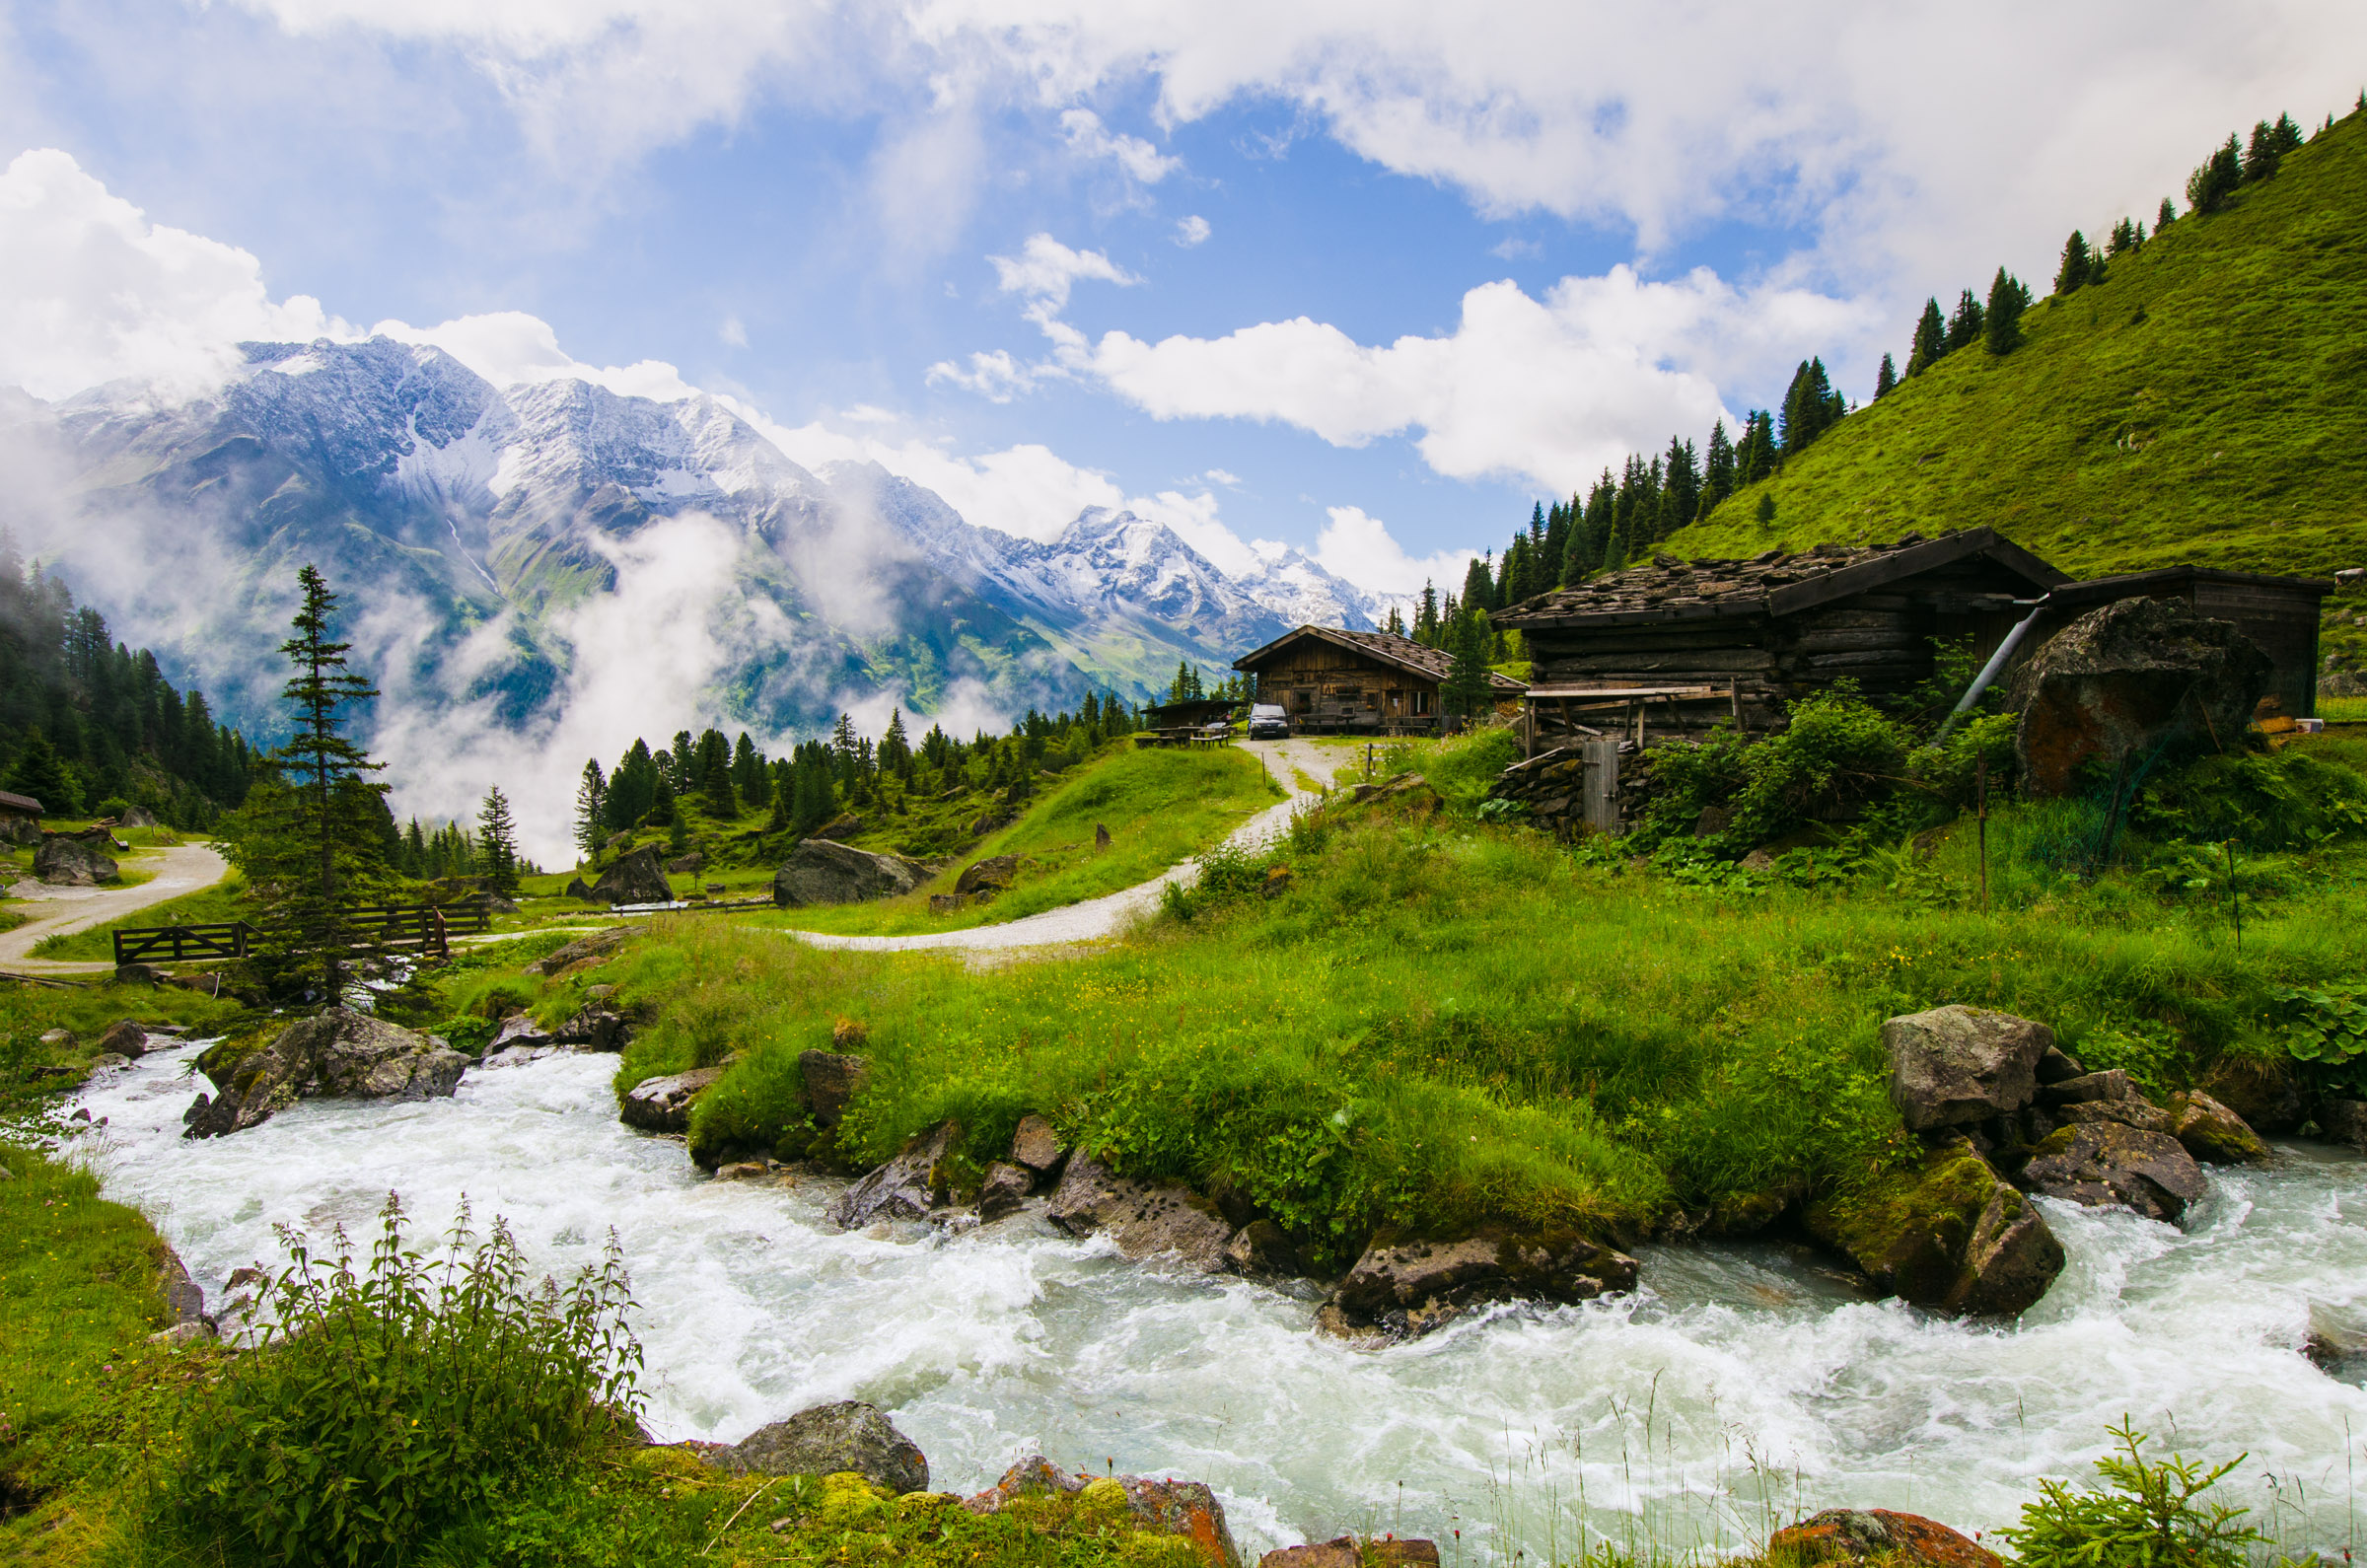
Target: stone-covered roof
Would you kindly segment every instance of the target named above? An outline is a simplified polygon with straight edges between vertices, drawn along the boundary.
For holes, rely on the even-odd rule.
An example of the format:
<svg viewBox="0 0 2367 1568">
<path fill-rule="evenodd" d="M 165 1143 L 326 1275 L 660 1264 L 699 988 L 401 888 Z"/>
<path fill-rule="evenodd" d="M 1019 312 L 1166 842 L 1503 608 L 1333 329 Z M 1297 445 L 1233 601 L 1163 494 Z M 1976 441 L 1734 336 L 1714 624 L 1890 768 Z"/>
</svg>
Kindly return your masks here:
<svg viewBox="0 0 2367 1568">
<path fill-rule="evenodd" d="M 1342 646 L 1435 682 L 1444 682 L 1452 669 L 1452 655 L 1396 634 L 1303 625 L 1234 662 L 1234 669 L 1247 671 L 1303 637 L 1311 636 Z M 1496 691 L 1517 694 L 1527 689 L 1524 683 L 1492 671 L 1488 678 Z"/>
<path fill-rule="evenodd" d="M 1492 615 L 1497 626 L 1547 625 L 1613 616 L 1642 620 L 1704 616 L 1783 615 L 1979 555 L 1989 555 L 2043 592 L 2070 579 L 1986 528 L 1957 532 L 1932 540 L 1911 534 L 1892 543 L 1854 546 L 1826 543 L 1798 553 L 1775 549 L 1748 559 L 1682 559 L 1666 554 L 1588 582 L 1531 598 Z"/>
<path fill-rule="evenodd" d="M 15 793 L 0 791 L 0 812 L 5 812 L 37 817 L 43 815 L 43 808 L 38 800 Z"/>
</svg>

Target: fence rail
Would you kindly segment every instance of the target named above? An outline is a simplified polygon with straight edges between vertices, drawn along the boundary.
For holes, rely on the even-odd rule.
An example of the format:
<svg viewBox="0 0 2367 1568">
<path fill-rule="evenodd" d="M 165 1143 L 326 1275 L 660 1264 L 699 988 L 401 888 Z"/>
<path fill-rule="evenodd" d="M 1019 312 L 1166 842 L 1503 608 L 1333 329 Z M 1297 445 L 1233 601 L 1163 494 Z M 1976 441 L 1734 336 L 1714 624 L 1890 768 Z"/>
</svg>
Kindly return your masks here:
<svg viewBox="0 0 2367 1568">
<path fill-rule="evenodd" d="M 379 904 L 347 907 L 339 912 L 354 934 L 353 946 L 416 951 L 448 958 L 450 936 L 485 933 L 490 927 L 490 908 L 483 900 L 446 906 Z M 161 959 L 178 961 L 249 958 L 260 931 L 246 921 L 224 923 L 118 929 L 111 934 L 116 966 Z"/>
</svg>

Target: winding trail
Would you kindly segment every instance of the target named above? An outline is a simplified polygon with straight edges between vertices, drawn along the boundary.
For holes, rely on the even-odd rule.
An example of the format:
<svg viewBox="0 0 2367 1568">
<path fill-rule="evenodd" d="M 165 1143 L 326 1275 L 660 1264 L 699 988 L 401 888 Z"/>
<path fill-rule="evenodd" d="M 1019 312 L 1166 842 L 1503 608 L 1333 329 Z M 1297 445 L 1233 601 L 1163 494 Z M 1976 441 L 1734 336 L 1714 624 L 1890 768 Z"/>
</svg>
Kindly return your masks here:
<svg viewBox="0 0 2367 1568">
<path fill-rule="evenodd" d="M 1200 875 L 1197 857 L 1182 862 L 1155 879 L 1101 897 L 1066 905 L 1006 923 L 946 932 L 892 936 L 850 936 L 782 928 L 782 934 L 816 947 L 863 951 L 966 950 L 988 951 L 1072 945 L 1108 938 L 1157 907 L 1162 891 L 1170 883 L 1188 888 Z M 1246 849 L 1261 848 L 1280 835 L 1293 816 L 1321 797 L 1298 786 L 1297 771 L 1319 779 L 1337 762 L 1304 741 L 1241 742 L 1242 748 L 1255 754 L 1288 797 L 1236 829 L 1224 842 Z"/>
<path fill-rule="evenodd" d="M 32 948 L 46 937 L 73 934 L 214 885 L 227 877 L 230 868 L 220 853 L 207 844 L 184 844 L 142 852 L 137 869 L 155 871 L 150 881 L 135 887 L 51 887 L 28 879 L 15 885 L 13 895 L 36 907 L 26 923 L 0 935 L 0 965 L 36 975 L 112 971 L 112 962 L 44 960 L 30 957 Z"/>
</svg>

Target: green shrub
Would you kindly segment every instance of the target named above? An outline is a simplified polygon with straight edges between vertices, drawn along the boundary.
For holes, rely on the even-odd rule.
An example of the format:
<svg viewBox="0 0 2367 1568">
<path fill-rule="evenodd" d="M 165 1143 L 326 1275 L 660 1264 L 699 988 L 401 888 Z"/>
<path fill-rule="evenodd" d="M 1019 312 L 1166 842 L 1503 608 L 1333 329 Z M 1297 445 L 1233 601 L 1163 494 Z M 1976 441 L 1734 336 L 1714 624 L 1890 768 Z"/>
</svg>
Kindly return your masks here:
<svg viewBox="0 0 2367 1568">
<path fill-rule="evenodd" d="M 2199 1506 L 2193 1500 L 2242 1462 L 2243 1457 L 2208 1470 L 2176 1455 L 2165 1461 L 2147 1461 L 2141 1452 L 2147 1438 L 2126 1424 L 2110 1429 L 2120 1450 L 2094 1462 L 2108 1484 L 2074 1493 L 2061 1481 L 2042 1480 L 2040 1501 L 2024 1505 L 2020 1526 L 1999 1532 L 2010 1544 L 2022 1568 L 2246 1568 L 2248 1546 L 2263 1539 L 2258 1532 L 2234 1523 L 2248 1511 L 2223 1505 Z"/>
<path fill-rule="evenodd" d="M 2146 789 L 2129 811 L 2130 824 L 2143 833 L 2216 843 L 2231 840 L 2254 852 L 2308 848 L 2367 830 L 2367 780 L 2354 770 L 2301 750 L 2289 748 L 2272 754 L 2244 752 L 2204 757 Z"/>
<path fill-rule="evenodd" d="M 1784 731 L 1747 749 L 1743 759 L 1745 782 L 1735 799 L 1734 832 L 1748 843 L 1765 842 L 1809 820 L 1845 820 L 1872 803 L 1889 797 L 1904 779 L 1909 739 L 1901 725 L 1862 700 L 1848 681 L 1795 703 Z"/>
<path fill-rule="evenodd" d="M 2092 1071 L 2124 1070 L 2148 1097 L 2158 1102 L 2189 1086 L 2193 1076 L 2192 1063 L 2178 1031 L 2155 1019 L 2095 1026 L 2077 1039 L 2074 1046 L 2082 1065 Z"/>
<path fill-rule="evenodd" d="M 404 1248 L 400 1200 L 390 1194 L 370 1261 L 359 1271 L 340 1228 L 334 1257 L 317 1255 L 301 1232 L 280 1230 L 290 1263 L 267 1294 L 259 1345 L 237 1359 L 190 1422 L 185 1448 L 160 1498 L 163 1532 L 220 1545 L 235 1558 L 354 1565 L 400 1562 L 423 1536 L 497 1497 L 512 1479 L 633 1430 L 641 1353 L 624 1318 L 632 1303 L 614 1239 L 600 1270 L 585 1269 L 567 1288 L 529 1282 L 523 1256 L 502 1221 L 478 1244 L 464 1204 L 440 1265 Z"/>
<path fill-rule="evenodd" d="M 2300 1067 L 2304 1079 L 2318 1092 L 2367 1099 L 2367 986 L 2331 984 L 2320 989 L 2277 986 L 2269 993 L 2281 1017 L 2281 1037 L 2289 1055 Z"/>
</svg>

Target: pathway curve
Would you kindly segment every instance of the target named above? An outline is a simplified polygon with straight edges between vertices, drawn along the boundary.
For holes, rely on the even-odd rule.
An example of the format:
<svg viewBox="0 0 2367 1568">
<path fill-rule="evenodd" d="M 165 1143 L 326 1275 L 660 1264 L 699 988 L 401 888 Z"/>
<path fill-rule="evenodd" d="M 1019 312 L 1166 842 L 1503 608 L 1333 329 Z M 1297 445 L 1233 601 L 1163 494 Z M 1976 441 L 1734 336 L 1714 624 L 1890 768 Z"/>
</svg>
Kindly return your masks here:
<svg viewBox="0 0 2367 1568">
<path fill-rule="evenodd" d="M 134 887 L 52 887 L 28 879 L 16 884 L 11 894 L 32 906 L 31 919 L 0 936 L 0 965 L 31 973 L 61 973 L 112 971 L 112 962 L 32 959 L 31 948 L 47 937 L 78 932 L 216 884 L 227 876 L 230 868 L 222 855 L 209 845 L 191 843 L 141 852 L 138 869 L 155 872 L 150 881 Z"/>
<path fill-rule="evenodd" d="M 1200 874 L 1196 858 L 1180 863 L 1157 878 L 1120 891 L 1004 923 L 947 932 L 895 936 L 847 936 L 788 929 L 782 933 L 815 947 L 866 951 L 961 950 L 983 951 L 1070 945 L 1109 937 L 1157 907 L 1163 889 L 1172 883 L 1188 888 Z M 1257 756 L 1288 797 L 1236 829 L 1225 842 L 1248 849 L 1260 849 L 1281 834 L 1292 816 L 1320 798 L 1298 785 L 1299 770 L 1318 780 L 1340 760 L 1302 741 L 1241 743 L 1243 748 Z"/>
</svg>

